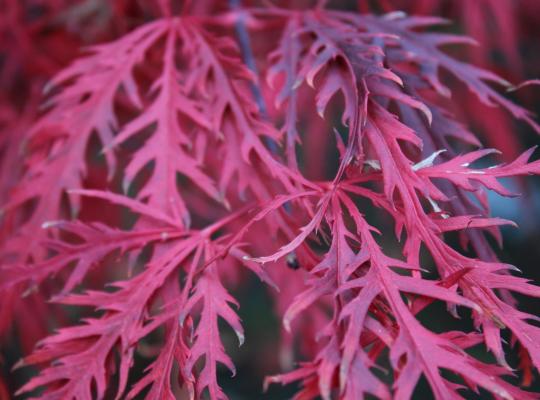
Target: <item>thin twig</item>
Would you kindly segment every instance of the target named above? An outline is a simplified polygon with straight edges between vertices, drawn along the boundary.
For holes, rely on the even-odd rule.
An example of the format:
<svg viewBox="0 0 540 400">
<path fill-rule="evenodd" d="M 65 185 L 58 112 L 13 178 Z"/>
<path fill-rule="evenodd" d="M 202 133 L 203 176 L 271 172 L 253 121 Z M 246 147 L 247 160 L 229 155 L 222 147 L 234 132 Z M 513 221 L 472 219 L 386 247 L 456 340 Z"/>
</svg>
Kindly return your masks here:
<svg viewBox="0 0 540 400">
<path fill-rule="evenodd" d="M 251 70 L 255 77 L 255 81 L 250 83 L 250 89 L 260 113 L 264 119 L 268 119 L 268 115 L 267 106 L 260 88 L 260 81 L 257 67 L 251 45 L 249 33 L 246 27 L 244 19 L 245 15 L 241 11 L 238 15 L 235 25 L 235 30 L 243 61 L 250 71 Z M 266 143 L 273 154 L 277 155 L 279 151 L 277 144 L 272 140 L 268 138 L 265 138 Z M 229 0 L 229 5 L 232 10 L 237 11 L 241 10 L 241 0 Z"/>
</svg>

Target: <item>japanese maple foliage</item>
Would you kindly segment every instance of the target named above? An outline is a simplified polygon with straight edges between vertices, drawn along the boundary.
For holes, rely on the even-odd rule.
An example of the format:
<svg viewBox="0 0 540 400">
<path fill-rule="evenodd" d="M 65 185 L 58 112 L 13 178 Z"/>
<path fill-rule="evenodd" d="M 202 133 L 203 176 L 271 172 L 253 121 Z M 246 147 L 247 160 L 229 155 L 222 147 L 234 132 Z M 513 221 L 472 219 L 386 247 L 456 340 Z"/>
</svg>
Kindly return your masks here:
<svg viewBox="0 0 540 400">
<path fill-rule="evenodd" d="M 234 333 L 240 346 L 253 338 L 244 329 L 232 291 L 253 273 L 274 299 L 275 314 L 283 321 L 282 370 L 267 378 L 264 385 L 296 383 L 296 399 L 409 399 L 423 377 L 436 399 L 468 398 L 475 392 L 503 399 L 538 398 L 528 388 L 540 366 L 540 330 L 537 316 L 520 306 L 514 294 L 540 298 L 540 289 L 519 274 L 519 268 L 499 260 L 490 238 L 501 244 L 500 226 L 516 224 L 490 214 L 487 191 L 514 197 L 505 179 L 540 174 L 540 164 L 531 148 L 507 163 L 494 162 L 500 151 L 483 147 L 481 138 L 466 126 L 472 115 L 453 97 L 472 99 L 506 122 L 508 117 L 540 134 L 540 128 L 532 113 L 500 92 L 519 88 L 493 72 L 450 55 L 443 46 L 463 47 L 476 43 L 470 37 L 454 33 L 446 18 L 394 12 L 392 2 L 382 0 L 375 8 L 388 13 L 369 14 L 373 2 L 358 2 L 360 13 L 321 2 L 282 7 L 270 2 L 164 1 L 11 1 L 5 2 L 8 12 L 0 22 L 2 31 L 14 28 L 24 47 L 6 50 L 8 64 L 2 66 L 0 196 L 2 202 L 0 262 L 0 333 L 4 348 L 19 342 L 24 356 L 14 367 L 32 369 L 36 373 L 12 394 L 44 399 L 229 399 L 217 375 L 222 368 L 237 373 L 228 335 Z M 441 329 L 426 323 L 421 315 L 435 304 L 443 304 L 452 320 L 463 316 L 460 329 Z M 486 1 L 501 25 L 513 35 L 516 21 L 495 2 Z M 516 130 L 506 132 L 503 151 L 516 152 Z M 512 61 L 519 62 L 511 37 L 502 45 Z M 419 12 L 437 12 L 438 1 L 421 1 Z M 0 397 L 9 396 L 10 376 L 0 377 Z M 49 54 L 38 49 L 37 38 L 53 48 Z M 152 358 L 141 375 L 141 355 Z M 490 114 L 473 115 L 474 120 L 492 119 Z"/>
</svg>

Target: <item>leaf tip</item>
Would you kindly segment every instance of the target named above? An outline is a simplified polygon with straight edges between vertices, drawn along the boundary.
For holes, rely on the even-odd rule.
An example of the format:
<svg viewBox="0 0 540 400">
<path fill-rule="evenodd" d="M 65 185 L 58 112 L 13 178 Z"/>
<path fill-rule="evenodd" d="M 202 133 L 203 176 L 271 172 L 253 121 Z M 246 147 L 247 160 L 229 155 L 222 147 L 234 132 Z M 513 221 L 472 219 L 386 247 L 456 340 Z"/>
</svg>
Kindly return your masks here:
<svg viewBox="0 0 540 400">
<path fill-rule="evenodd" d="M 295 81 L 292 86 L 292 89 L 295 90 L 302 84 L 303 80 L 304 79 L 300 78 L 296 80 Z"/>
<path fill-rule="evenodd" d="M 26 366 L 26 363 L 24 359 L 25 358 L 21 358 L 20 360 L 15 363 L 11 369 L 12 372 L 18 369 L 22 368 Z"/>
<path fill-rule="evenodd" d="M 63 223 L 63 221 L 61 220 L 54 220 L 50 221 L 46 221 L 41 224 L 41 228 L 44 229 L 48 229 L 59 225 Z"/>
<path fill-rule="evenodd" d="M 235 330 L 235 332 L 237 336 L 239 343 L 239 347 L 241 347 L 245 342 L 245 336 L 243 332 L 241 331 Z"/>
<path fill-rule="evenodd" d="M 289 333 L 291 332 L 291 322 L 289 317 L 287 316 L 285 316 L 283 320 L 283 326 L 285 330 Z"/>
</svg>

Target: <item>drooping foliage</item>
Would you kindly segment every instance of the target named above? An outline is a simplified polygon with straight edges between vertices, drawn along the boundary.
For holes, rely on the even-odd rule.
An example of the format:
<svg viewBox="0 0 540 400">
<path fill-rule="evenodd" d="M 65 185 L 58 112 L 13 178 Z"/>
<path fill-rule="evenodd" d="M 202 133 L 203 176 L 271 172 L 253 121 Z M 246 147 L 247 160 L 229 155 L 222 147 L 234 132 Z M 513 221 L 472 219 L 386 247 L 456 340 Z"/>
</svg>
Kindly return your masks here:
<svg viewBox="0 0 540 400">
<path fill-rule="evenodd" d="M 533 114 L 500 92 L 517 88 L 496 73 L 450 54 L 446 48 L 464 48 L 476 42 L 468 36 L 457 34 L 443 17 L 396 13 L 391 1 L 358 2 L 359 12 L 321 2 L 290 7 L 232 2 L 187 2 L 19 1 L 8 1 L 0 28 L 22 40 L 20 48 L 0 47 L 8 56 L 2 67 L 0 198 L 2 202 L 0 262 L 0 334 L 6 347 L 18 338 L 25 356 L 14 366 L 37 371 L 16 393 L 43 399 L 178 398 L 223 400 L 229 398 L 217 376 L 222 367 L 236 374 L 229 335 L 240 345 L 251 339 L 240 318 L 233 289 L 253 273 L 275 299 L 275 312 L 283 322 L 282 350 L 296 360 L 266 379 L 266 384 L 297 384 L 295 399 L 409 399 L 423 378 L 436 399 L 469 398 L 474 391 L 505 399 L 537 398 L 527 387 L 540 367 L 540 331 L 535 314 L 520 305 L 514 294 L 540 298 L 540 289 L 518 273 L 520 269 L 498 259 L 492 240 L 502 242 L 500 227 L 514 222 L 491 215 L 487 192 L 511 197 L 506 179 L 540 174 L 533 147 L 507 162 L 496 161 L 500 151 L 488 148 L 466 123 L 500 117 L 505 125 L 540 132 Z M 469 327 L 442 330 L 424 322 L 423 314 L 441 304 L 452 319 L 467 320 Z M 507 2 L 486 1 L 501 26 L 515 34 Z M 513 127 L 499 143 L 512 156 L 520 143 Z M 421 1 L 421 13 L 438 11 L 439 2 Z M 502 46 L 514 64 L 520 55 L 505 41 Z M 136 373 L 142 354 L 152 358 L 144 372 Z"/>
</svg>

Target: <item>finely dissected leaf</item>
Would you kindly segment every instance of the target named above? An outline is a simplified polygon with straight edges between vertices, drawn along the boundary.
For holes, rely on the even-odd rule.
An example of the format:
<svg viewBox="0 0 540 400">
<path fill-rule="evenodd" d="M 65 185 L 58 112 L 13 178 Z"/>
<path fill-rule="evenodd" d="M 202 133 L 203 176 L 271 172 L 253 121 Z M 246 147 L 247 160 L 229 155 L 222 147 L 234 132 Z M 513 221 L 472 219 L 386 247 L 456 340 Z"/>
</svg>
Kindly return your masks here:
<svg viewBox="0 0 540 400">
<path fill-rule="evenodd" d="M 219 377 L 222 367 L 236 375 L 235 352 L 230 352 L 227 334 L 232 329 L 241 346 L 246 338 L 233 293 L 241 293 L 249 269 L 266 285 L 285 328 L 275 360 L 267 356 L 265 344 L 256 343 L 257 355 L 249 360 L 255 371 L 281 363 L 286 373 L 267 378 L 266 383 L 300 383 L 295 400 L 411 399 L 420 380 L 424 378 L 436 399 L 469 398 L 473 392 L 505 400 L 537 398 L 512 380 L 522 372 L 525 387 L 540 368 L 540 328 L 533 323 L 539 318 L 517 302 L 513 294 L 540 298 L 540 289 L 519 273 L 518 267 L 499 261 L 489 236 L 502 246 L 501 227 L 515 223 L 491 215 L 488 191 L 511 197 L 505 179 L 540 174 L 540 161 L 533 159 L 534 147 L 518 156 L 516 142 L 505 136 L 488 142 L 502 144 L 507 163 L 490 165 L 496 150 L 482 148 L 482 139 L 466 125 L 484 127 L 493 137 L 510 128 L 509 115 L 540 131 L 530 112 L 500 94 L 491 84 L 512 90 L 536 83 L 535 79 L 514 86 L 493 72 L 448 55 L 442 47 L 476 44 L 472 38 L 442 31 L 447 19 L 420 15 L 441 5 L 438 0 L 428 0 L 407 5 L 419 15 L 391 12 L 380 16 L 328 8 L 326 3 L 282 8 L 264 1 L 259 8 L 213 2 L 69 2 L 54 0 L 27 2 L 8 0 L 0 28 L 0 84 L 7 89 L 0 97 L 0 296 L 0 339 L 14 326 L 26 354 L 16 366 L 34 366 L 40 371 L 18 390 L 19 395 L 41 390 L 37 398 L 77 400 L 115 398 L 222 400 L 229 398 Z M 81 56 L 61 57 L 62 51 L 41 39 L 41 30 L 75 39 L 66 52 L 98 39 L 109 41 L 88 47 Z M 446 307 L 448 319 L 466 315 L 471 329 L 447 330 L 430 319 L 433 305 Z M 504 32 L 511 36 L 508 2 L 487 0 Z M 35 95 L 17 96 L 15 92 L 35 91 L 47 79 L 42 110 Z M 484 32 L 464 16 L 470 34 L 486 39 Z M 380 1 L 380 10 L 392 11 L 401 1 Z M 458 1 L 462 8 L 478 16 L 480 6 Z M 25 81 L 32 68 L 41 72 L 35 82 Z M 12 34 L 21 49 L 9 51 Z M 514 54 L 503 37 L 505 54 Z M 492 352 L 493 362 L 479 353 Z M 497 107 L 510 113 L 501 117 Z M 0 377 L 0 398 L 5 391 Z"/>
<path fill-rule="evenodd" d="M 169 228 L 156 229 L 140 231 L 120 231 L 99 223 L 88 225 L 80 223 L 59 221 L 54 224 L 57 228 L 75 235 L 84 241 L 83 243 L 71 244 L 60 241 L 51 241 L 47 244 L 50 249 L 56 251 L 57 255 L 35 265 L 18 265 L 7 267 L 3 270 L 4 278 L 0 286 L 0 290 L 6 290 L 15 285 L 22 283 L 39 284 L 46 278 L 58 273 L 75 262 L 69 277 L 64 284 L 63 293 L 69 292 L 82 281 L 90 268 L 103 260 L 105 256 L 118 249 L 122 253 L 139 249 L 152 242 L 162 241 L 164 237 L 172 239 L 181 235 Z"/>
<path fill-rule="evenodd" d="M 22 205 L 26 201 L 37 198 L 39 202 L 31 217 L 20 229 L 33 231 L 46 221 L 59 219 L 61 202 L 64 191 L 81 187 L 81 177 L 86 175 L 85 154 L 91 135 L 96 132 L 102 144 L 107 145 L 112 141 L 118 123 L 114 108 L 114 103 L 121 88 L 133 105 L 138 107 L 142 107 L 132 73 L 136 65 L 142 61 L 148 49 L 163 32 L 164 26 L 161 20 L 142 27 L 115 42 L 90 48 L 90 54 L 76 61 L 70 66 L 59 73 L 50 81 L 49 87 L 64 86 L 60 91 L 49 99 L 46 104 L 49 111 L 35 123 L 28 135 L 29 146 L 35 150 L 27 161 L 27 171 L 5 207 L 8 209 Z M 111 173 L 115 165 L 115 158 L 108 154 L 107 159 Z M 80 204 L 74 200 L 70 206 L 75 214 L 80 208 Z"/>
<path fill-rule="evenodd" d="M 236 301 L 225 291 L 214 271 L 210 267 L 199 280 L 195 288 L 195 292 L 190 298 L 181 314 L 181 319 L 184 319 L 184 314 L 190 311 L 199 301 L 203 301 L 200 320 L 195 331 L 195 339 L 188 359 L 184 367 L 187 372 L 191 371 L 199 358 L 204 357 L 204 366 L 197 380 L 197 395 L 200 396 L 206 387 L 212 399 L 227 399 L 216 380 L 216 373 L 217 363 L 224 364 L 234 375 L 236 371 L 233 363 L 224 351 L 218 327 L 218 317 L 223 318 L 234 330 L 241 346 L 244 341 L 244 332 L 239 319 L 235 312 L 230 308 L 229 303 L 236 305 Z"/>
<path fill-rule="evenodd" d="M 530 175 L 540 173 L 540 164 L 538 161 L 528 162 L 534 149 L 531 149 L 523 153 L 520 157 L 506 165 L 499 165 L 481 169 L 473 168 L 469 168 L 470 164 L 487 155 L 495 151 L 487 149 L 477 151 L 464 155 L 455 157 L 450 161 L 445 162 L 419 170 L 420 174 L 433 178 L 443 178 L 466 190 L 472 191 L 476 189 L 474 183 L 479 183 L 483 185 L 488 189 L 493 190 L 502 195 L 509 196 L 513 194 L 503 187 L 503 185 L 499 183 L 498 179 L 510 176 Z"/>
<path fill-rule="evenodd" d="M 211 122 L 209 118 L 202 113 L 201 106 L 187 96 L 187 88 L 181 86 L 179 73 L 176 66 L 176 58 L 179 46 L 178 39 L 185 39 L 181 35 L 182 31 L 178 29 L 171 23 L 166 38 L 165 49 L 163 53 L 163 69 L 161 75 L 153 84 L 151 90 L 159 92 L 154 101 L 144 112 L 124 126 L 111 145 L 125 141 L 153 123 L 158 124 L 150 139 L 146 141 L 143 148 L 135 154 L 126 170 L 125 179 L 129 182 L 133 181 L 137 173 L 147 164 L 151 161 L 155 163 L 150 181 L 146 185 L 146 189 L 141 190 L 137 195 L 142 198 L 150 197 L 150 204 L 176 218 L 182 218 L 188 226 L 190 218 L 184 201 L 178 192 L 177 185 L 177 172 L 187 176 L 206 193 L 215 199 L 220 200 L 220 196 L 217 189 L 213 184 L 212 179 L 201 171 L 199 163 L 186 149 L 193 146 L 192 141 L 185 129 L 179 122 L 179 113 L 189 118 L 198 125 L 198 130 L 210 130 Z M 155 191 L 155 187 L 163 187 L 163 191 Z"/>
</svg>

